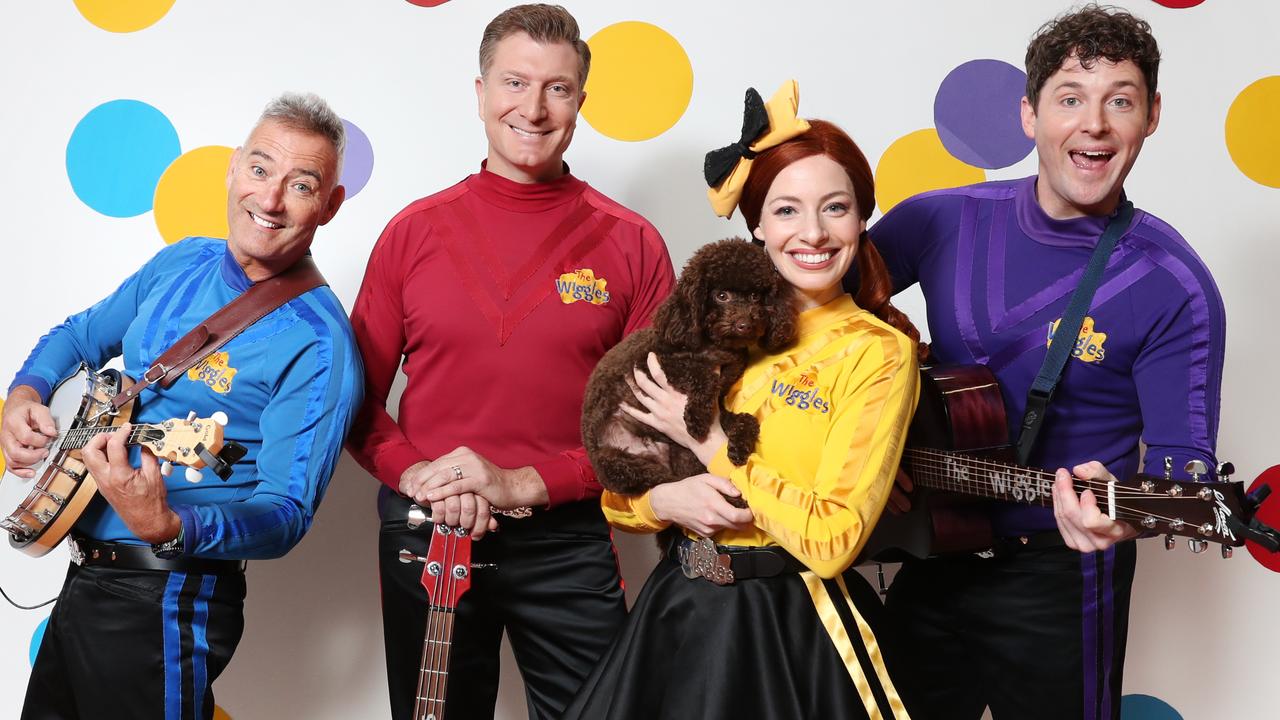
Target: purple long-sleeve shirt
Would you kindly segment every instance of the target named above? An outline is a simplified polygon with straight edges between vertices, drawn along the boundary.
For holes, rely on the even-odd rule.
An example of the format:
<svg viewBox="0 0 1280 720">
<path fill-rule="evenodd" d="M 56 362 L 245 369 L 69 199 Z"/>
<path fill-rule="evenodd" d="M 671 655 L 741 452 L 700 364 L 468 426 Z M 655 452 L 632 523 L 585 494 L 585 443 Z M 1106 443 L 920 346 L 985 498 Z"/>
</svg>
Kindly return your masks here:
<svg viewBox="0 0 1280 720">
<path fill-rule="evenodd" d="M 1139 468 L 1139 440 L 1147 444 L 1143 467 L 1162 474 L 1165 457 L 1171 457 L 1175 477 L 1186 477 L 1182 469 L 1189 459 L 1201 459 L 1212 469 L 1219 419 L 1220 388 L 1224 354 L 1225 318 L 1222 300 L 1208 269 L 1173 227 L 1139 209 L 1117 245 L 1092 302 L 1077 345 L 1055 393 L 1029 465 L 1053 469 L 1091 460 L 1101 460 L 1118 478 L 1131 477 Z M 1036 176 L 921 194 L 898 204 L 869 233 L 887 263 L 897 292 L 919 282 L 925 297 L 933 356 L 941 363 L 983 363 L 1001 380 L 1012 439 L 1022 418 L 1027 392 L 1042 363 L 1052 326 L 1060 317 L 1109 218 L 1085 217 L 1059 221 L 1046 215 L 1036 201 Z M 1055 527 L 1051 509 L 1001 503 L 993 511 L 993 522 L 999 535 L 1017 535 Z"/>
</svg>

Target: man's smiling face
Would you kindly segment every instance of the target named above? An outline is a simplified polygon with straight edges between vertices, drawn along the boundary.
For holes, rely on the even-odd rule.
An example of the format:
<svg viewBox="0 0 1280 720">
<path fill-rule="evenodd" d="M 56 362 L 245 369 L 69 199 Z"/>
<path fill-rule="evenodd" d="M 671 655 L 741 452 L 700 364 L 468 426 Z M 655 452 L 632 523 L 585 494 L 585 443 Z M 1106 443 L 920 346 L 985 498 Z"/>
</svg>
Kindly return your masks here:
<svg viewBox="0 0 1280 720">
<path fill-rule="evenodd" d="M 563 173 L 563 156 L 572 139 L 580 106 L 585 97 L 579 82 L 580 57 L 569 43 L 540 44 L 520 31 L 497 43 L 490 68 L 476 82 L 479 114 L 484 123 L 489 146 L 487 170 L 512 180 L 525 183 L 553 180 Z"/>
<path fill-rule="evenodd" d="M 293 128 L 274 120 L 267 120 L 257 126 L 243 146 L 235 150 L 226 178 L 228 189 L 228 247 L 251 281 L 257 282 L 273 276 L 286 269 L 307 253 L 318 225 L 325 225 L 336 213 L 346 195 L 343 187 L 337 184 L 339 157 L 331 142 L 323 136 Z"/>
<path fill-rule="evenodd" d="M 1160 118 L 1160 95 L 1149 103 L 1147 86 L 1140 68 L 1129 59 L 1116 63 L 1099 57 L 1087 70 L 1073 54 L 1044 84 L 1034 109 L 1025 97 L 1022 102 L 1022 122 L 1025 133 L 1035 141 L 1038 157 L 1037 199 L 1045 213 L 1059 219 L 1089 215 L 1102 217 L 1115 211 L 1123 185 L 1147 137 L 1155 131 Z"/>
</svg>

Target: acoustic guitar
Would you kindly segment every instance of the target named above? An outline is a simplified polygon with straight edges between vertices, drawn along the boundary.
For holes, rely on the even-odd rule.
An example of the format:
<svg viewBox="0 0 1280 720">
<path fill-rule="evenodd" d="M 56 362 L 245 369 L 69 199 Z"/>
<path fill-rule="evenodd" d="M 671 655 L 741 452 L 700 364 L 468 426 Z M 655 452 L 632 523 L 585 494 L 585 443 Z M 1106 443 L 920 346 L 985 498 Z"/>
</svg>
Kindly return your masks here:
<svg viewBox="0 0 1280 720">
<path fill-rule="evenodd" d="M 921 397 L 909 433 L 902 465 L 916 487 L 910 512 L 899 515 L 883 513 L 859 560 L 882 562 L 991 548 L 993 538 L 984 513 L 974 502 L 984 499 L 1051 507 L 1054 472 L 1014 464 L 1001 390 L 995 377 L 985 365 L 922 367 Z M 1223 556 L 1230 557 L 1231 549 L 1249 543 L 1251 548 L 1273 553 L 1280 548 L 1280 534 L 1257 518 L 1257 510 L 1270 492 L 1270 484 L 1258 482 L 1256 491 L 1248 494 L 1241 483 L 1223 479 L 1230 471 L 1229 464 L 1219 469 L 1219 481 L 1200 481 L 1210 470 L 1202 461 L 1191 461 L 1185 469 L 1191 480 L 1172 479 L 1172 461 L 1167 458 L 1161 475 L 1142 474 L 1112 483 L 1075 479 L 1075 491 L 1092 490 L 1103 512 L 1142 531 L 1166 534 L 1166 547 L 1173 547 L 1175 535 L 1187 537 L 1192 552 L 1202 552 L 1210 541 L 1221 544 Z"/>
</svg>

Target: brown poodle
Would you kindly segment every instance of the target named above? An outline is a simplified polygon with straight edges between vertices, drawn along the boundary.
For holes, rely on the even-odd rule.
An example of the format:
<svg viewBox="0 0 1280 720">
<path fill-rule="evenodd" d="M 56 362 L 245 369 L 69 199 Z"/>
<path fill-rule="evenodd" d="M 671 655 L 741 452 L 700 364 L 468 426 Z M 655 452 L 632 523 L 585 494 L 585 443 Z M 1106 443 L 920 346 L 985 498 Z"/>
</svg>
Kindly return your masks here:
<svg viewBox="0 0 1280 720">
<path fill-rule="evenodd" d="M 733 237 L 703 246 L 689 260 L 672 295 L 657 309 L 652 326 L 631 334 L 606 354 L 593 371 L 585 391 L 581 436 L 601 486 L 619 494 L 638 494 L 658 484 L 678 480 L 707 471 L 692 452 L 621 411 L 622 402 L 641 409 L 628 383 L 634 368 L 647 368 L 647 354 L 654 352 L 671 386 L 688 397 L 684 417 L 691 436 L 705 440 L 717 410 L 727 437 L 729 460 L 741 466 L 755 447 L 760 425 L 752 415 L 725 412 L 722 397 L 744 372 L 751 344 L 772 352 L 788 345 L 795 335 L 795 311 L 789 299 L 789 286 L 777 273 L 763 248 Z"/>
</svg>

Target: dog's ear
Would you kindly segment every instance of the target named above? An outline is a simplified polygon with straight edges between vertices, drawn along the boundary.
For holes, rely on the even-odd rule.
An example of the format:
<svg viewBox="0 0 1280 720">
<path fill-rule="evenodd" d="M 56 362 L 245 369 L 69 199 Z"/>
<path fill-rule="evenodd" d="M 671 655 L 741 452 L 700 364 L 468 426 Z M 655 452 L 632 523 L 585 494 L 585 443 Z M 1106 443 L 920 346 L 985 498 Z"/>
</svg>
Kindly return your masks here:
<svg viewBox="0 0 1280 720">
<path fill-rule="evenodd" d="M 684 269 L 673 292 L 656 311 L 653 326 L 663 343 L 669 346 L 688 348 L 701 345 L 703 332 L 705 293 L 702 280 L 702 272 L 692 263 Z"/>
<path fill-rule="evenodd" d="M 771 352 L 783 349 L 794 340 L 796 330 L 795 325 L 796 310 L 791 300 L 791 286 L 777 274 L 773 287 L 767 294 L 764 303 L 766 318 L 766 327 L 759 344 L 763 350 Z"/>
</svg>

